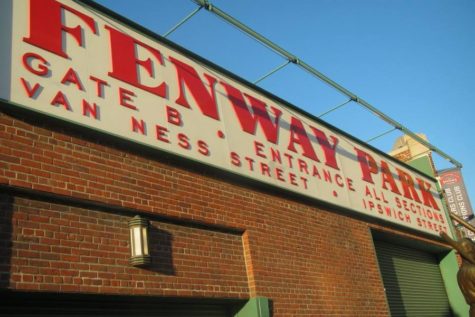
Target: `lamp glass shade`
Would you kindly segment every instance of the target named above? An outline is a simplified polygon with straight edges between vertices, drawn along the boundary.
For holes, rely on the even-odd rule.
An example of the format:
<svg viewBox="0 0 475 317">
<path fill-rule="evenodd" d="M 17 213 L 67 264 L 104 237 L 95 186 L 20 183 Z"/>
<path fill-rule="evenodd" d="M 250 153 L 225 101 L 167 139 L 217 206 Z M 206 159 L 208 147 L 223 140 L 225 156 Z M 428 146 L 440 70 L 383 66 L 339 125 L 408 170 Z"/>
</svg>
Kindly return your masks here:
<svg viewBox="0 0 475 317">
<path fill-rule="evenodd" d="M 132 249 L 133 251 L 132 256 L 139 256 L 144 254 L 143 250 L 144 246 L 144 243 L 143 238 L 141 232 L 143 231 L 141 230 L 146 231 L 147 230 L 138 226 L 136 226 L 131 228 L 133 238 L 132 245 L 133 245 Z"/>
<path fill-rule="evenodd" d="M 148 237 L 149 221 L 139 216 L 136 216 L 129 221 L 130 237 L 131 254 L 130 263 L 135 266 L 142 266 L 147 265 L 151 263 L 151 258 L 149 252 L 148 241 Z"/>
<path fill-rule="evenodd" d="M 143 252 L 145 255 L 149 255 L 148 244 L 148 225 L 147 228 L 143 227 L 142 229 L 142 233 L 143 241 L 147 241 L 144 243 L 143 244 Z"/>
</svg>

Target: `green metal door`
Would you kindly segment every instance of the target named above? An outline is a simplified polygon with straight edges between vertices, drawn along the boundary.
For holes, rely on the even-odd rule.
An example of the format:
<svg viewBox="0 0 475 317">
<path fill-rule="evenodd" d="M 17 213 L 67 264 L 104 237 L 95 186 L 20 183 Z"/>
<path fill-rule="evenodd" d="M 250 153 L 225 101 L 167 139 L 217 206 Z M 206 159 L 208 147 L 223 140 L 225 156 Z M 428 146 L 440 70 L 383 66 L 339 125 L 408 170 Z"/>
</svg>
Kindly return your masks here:
<svg viewBox="0 0 475 317">
<path fill-rule="evenodd" d="M 390 310 L 393 317 L 405 316 L 410 317 L 442 317 L 452 316 L 448 301 L 437 258 L 434 254 L 403 246 L 393 244 L 383 241 L 375 241 L 376 252 Z"/>
</svg>

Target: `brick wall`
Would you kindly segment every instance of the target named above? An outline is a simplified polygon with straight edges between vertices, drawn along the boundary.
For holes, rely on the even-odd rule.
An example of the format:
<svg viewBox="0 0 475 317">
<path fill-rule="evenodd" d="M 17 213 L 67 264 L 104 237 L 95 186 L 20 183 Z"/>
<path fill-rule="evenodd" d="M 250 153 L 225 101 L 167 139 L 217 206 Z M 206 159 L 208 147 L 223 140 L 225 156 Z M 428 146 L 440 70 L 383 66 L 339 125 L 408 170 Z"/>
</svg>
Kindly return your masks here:
<svg viewBox="0 0 475 317">
<path fill-rule="evenodd" d="M 271 299 L 274 316 L 385 316 L 389 315 L 372 242 L 370 227 L 386 228 L 316 206 L 316 203 L 249 186 L 240 180 L 228 180 L 228 175 L 195 167 L 190 168 L 158 153 L 140 155 L 126 144 L 112 143 L 96 136 L 82 136 L 80 131 L 64 128 L 26 116 L 5 113 L 0 115 L 0 184 L 11 192 L 2 196 L 1 206 L 0 283 L 1 288 L 69 292 L 139 294 L 221 298 L 245 298 L 262 295 Z M 128 265 L 129 248 L 127 222 L 135 212 L 148 213 L 152 219 L 153 267 L 139 270 Z M 78 201 L 91 207 L 77 206 Z"/>
<path fill-rule="evenodd" d="M 240 236 L 236 235 L 152 221 L 151 228 L 150 246 L 153 264 L 145 270 L 128 265 L 130 254 L 129 243 L 128 216 L 114 214 L 23 198 L 11 198 L 4 194 L 1 205 L 12 210 L 10 218 L 12 226 L 10 231 L 11 239 L 9 287 L 13 289 L 20 289 L 63 292 L 96 292 L 110 294 L 147 294 L 171 296 L 231 297 L 246 298 L 248 291 L 241 240 Z"/>
</svg>

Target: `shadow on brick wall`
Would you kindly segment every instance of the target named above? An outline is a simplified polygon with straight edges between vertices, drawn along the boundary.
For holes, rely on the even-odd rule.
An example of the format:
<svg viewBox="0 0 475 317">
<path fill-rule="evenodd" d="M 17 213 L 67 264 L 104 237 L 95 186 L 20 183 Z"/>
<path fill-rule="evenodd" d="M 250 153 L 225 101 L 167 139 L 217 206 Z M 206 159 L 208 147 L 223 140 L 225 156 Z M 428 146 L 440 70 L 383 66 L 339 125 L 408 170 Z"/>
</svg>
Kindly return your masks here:
<svg viewBox="0 0 475 317">
<path fill-rule="evenodd" d="M 269 299 L 269 317 L 273 317 L 274 315 L 274 303 L 272 299 Z"/>
<path fill-rule="evenodd" d="M 152 226 L 150 228 L 150 235 L 149 239 L 150 245 L 150 254 L 152 258 L 152 265 L 147 269 L 166 275 L 175 275 L 175 269 L 173 261 L 173 254 L 172 249 L 173 237 L 171 233 L 162 229 Z"/>
<path fill-rule="evenodd" d="M 9 287 L 10 275 L 11 267 L 12 243 L 12 226 L 13 204 L 13 200 L 11 196 L 4 194 L 0 194 L 0 289 L 4 289 Z"/>
</svg>

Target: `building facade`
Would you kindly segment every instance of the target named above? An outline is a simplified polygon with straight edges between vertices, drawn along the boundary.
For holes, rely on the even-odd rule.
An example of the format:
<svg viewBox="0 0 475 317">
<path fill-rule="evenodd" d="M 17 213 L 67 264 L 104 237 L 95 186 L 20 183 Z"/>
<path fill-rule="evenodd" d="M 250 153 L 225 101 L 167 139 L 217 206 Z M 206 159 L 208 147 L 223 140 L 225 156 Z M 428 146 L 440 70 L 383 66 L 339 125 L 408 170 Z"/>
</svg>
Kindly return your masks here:
<svg viewBox="0 0 475 317">
<path fill-rule="evenodd" d="M 452 229 L 434 179 L 376 150 L 207 61 L 89 1 L 17 0 L 1 2 L 2 43 L 10 43 L 0 50 L 1 81 L 0 132 L 0 271 L 1 315 L 168 316 L 392 316 L 435 316 L 466 315 L 468 310 L 456 286 L 457 261 L 455 255 L 437 236 Z M 151 263 L 144 266 L 132 266 L 129 222 L 136 214 L 149 220 L 148 245 Z"/>
</svg>

